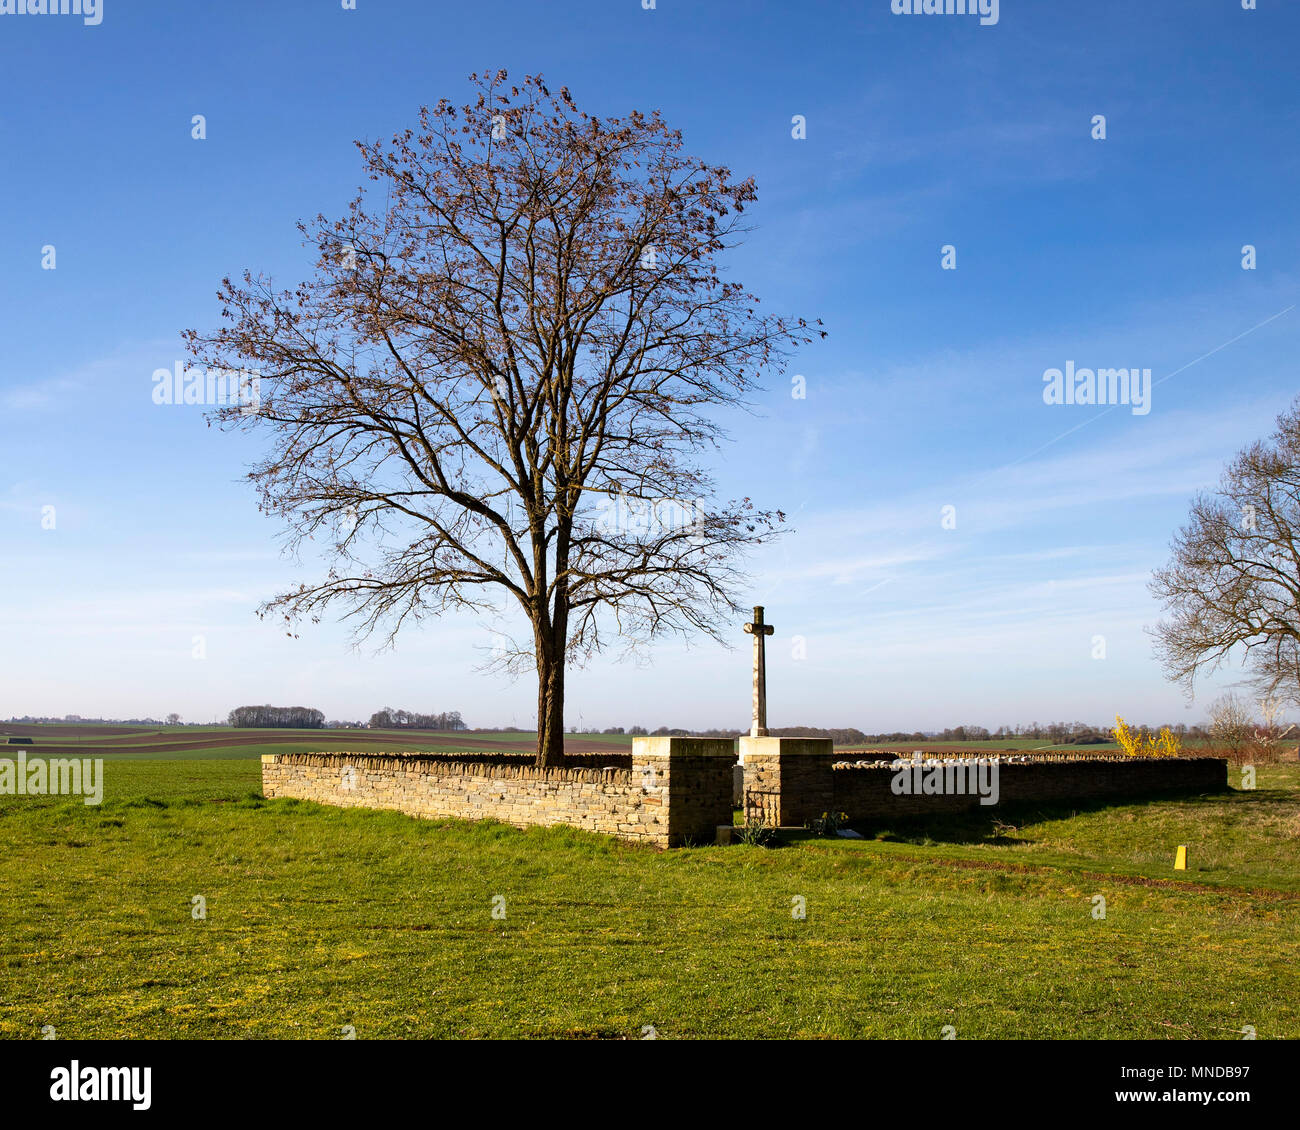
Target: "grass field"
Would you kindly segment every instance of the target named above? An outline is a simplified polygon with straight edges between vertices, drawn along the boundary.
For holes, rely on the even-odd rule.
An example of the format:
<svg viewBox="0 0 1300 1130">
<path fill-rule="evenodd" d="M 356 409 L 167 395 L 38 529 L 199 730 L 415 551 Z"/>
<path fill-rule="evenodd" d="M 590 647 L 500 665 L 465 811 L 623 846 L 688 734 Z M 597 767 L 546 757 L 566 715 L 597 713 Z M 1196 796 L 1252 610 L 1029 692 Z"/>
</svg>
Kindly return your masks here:
<svg viewBox="0 0 1300 1130">
<path fill-rule="evenodd" d="M 1257 791 L 1081 811 L 1011 813 L 890 828 L 865 841 L 801 839 L 775 849 L 734 846 L 655 852 L 584 833 L 444 821 L 262 798 L 256 761 L 202 759 L 112 762 L 100 807 L 64 798 L 0 797 L 0 830 L 7 848 L 0 874 L 0 1037 L 37 1038 L 48 1024 L 62 1037 L 339 1038 L 350 1024 L 358 1037 L 641 1037 L 647 1024 L 661 1037 L 835 1037 L 936 1038 L 951 1024 L 960 1038 L 1239 1038 L 1248 1024 L 1264 1039 L 1300 1035 L 1300 767 L 1262 767 Z M 1191 871 L 1170 870 L 1176 844 L 1191 845 Z M 206 899 L 206 919 L 191 916 L 194 895 Z M 1107 898 L 1105 920 L 1092 917 L 1096 894 Z M 806 899 L 806 920 L 792 917 L 793 897 Z M 495 895 L 504 896 L 505 919 L 492 918 Z"/>
<path fill-rule="evenodd" d="M 477 752 L 508 751 L 532 752 L 537 744 L 535 732 L 504 732 L 323 729 L 316 730 L 218 727 L 141 727 L 43 724 L 23 725 L 0 725 L 0 756 L 13 756 L 3 751 L 25 749 L 30 753 L 103 757 L 107 759 L 258 759 L 265 753 L 349 751 L 364 752 Z M 630 734 L 572 735 L 565 745 L 574 752 L 627 752 L 633 743 Z M 7 734 L 30 738 L 31 744 L 5 745 Z"/>
</svg>

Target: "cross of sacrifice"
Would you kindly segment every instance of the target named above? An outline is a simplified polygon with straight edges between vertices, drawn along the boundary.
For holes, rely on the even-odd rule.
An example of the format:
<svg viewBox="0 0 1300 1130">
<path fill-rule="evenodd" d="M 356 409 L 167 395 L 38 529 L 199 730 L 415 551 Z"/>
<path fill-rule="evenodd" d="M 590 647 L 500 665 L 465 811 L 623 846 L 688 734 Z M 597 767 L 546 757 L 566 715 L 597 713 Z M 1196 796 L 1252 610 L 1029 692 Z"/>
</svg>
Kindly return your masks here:
<svg viewBox="0 0 1300 1130">
<path fill-rule="evenodd" d="M 765 671 L 765 637 L 774 633 L 774 627 L 764 623 L 762 606 L 755 606 L 753 610 L 753 622 L 744 624 L 744 631 L 754 636 L 753 665 L 753 718 L 751 732 L 752 737 L 768 737 Z"/>
</svg>

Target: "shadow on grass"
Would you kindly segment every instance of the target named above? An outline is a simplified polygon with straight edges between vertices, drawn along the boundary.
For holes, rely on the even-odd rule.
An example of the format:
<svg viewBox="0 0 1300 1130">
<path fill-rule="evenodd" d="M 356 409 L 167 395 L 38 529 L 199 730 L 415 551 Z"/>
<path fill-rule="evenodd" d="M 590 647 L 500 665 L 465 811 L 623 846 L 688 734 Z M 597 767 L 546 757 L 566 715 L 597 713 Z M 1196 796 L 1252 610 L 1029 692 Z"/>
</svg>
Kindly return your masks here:
<svg viewBox="0 0 1300 1130">
<path fill-rule="evenodd" d="M 1179 793 L 1150 795 L 1137 798 L 1109 798 L 1048 805 L 1036 803 L 1008 803 L 967 812 L 909 816 L 890 819 L 875 818 L 853 821 L 846 825 L 868 839 L 892 843 L 1015 846 L 1035 842 L 1019 834 L 1022 827 L 1104 812 L 1110 809 L 1140 809 L 1161 804 L 1202 800 L 1222 801 L 1230 799 L 1235 803 L 1289 805 L 1295 803 L 1285 790 L 1260 790 L 1244 792 L 1229 789 L 1220 792 L 1196 794 Z M 801 838 L 816 838 L 811 831 Z"/>
</svg>

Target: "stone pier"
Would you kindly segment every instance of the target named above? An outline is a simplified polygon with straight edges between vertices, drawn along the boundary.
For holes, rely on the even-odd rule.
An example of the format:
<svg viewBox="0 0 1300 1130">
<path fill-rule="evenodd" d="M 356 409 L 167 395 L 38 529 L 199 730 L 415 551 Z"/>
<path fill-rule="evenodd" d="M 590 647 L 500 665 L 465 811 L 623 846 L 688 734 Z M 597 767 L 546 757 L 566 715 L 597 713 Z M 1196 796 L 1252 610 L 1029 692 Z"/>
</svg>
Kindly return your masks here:
<svg viewBox="0 0 1300 1130">
<path fill-rule="evenodd" d="M 744 770 L 745 811 L 748 818 L 782 827 L 799 827 L 833 809 L 834 783 L 832 767 L 836 759 L 832 739 L 743 736 L 739 740 L 740 760 Z"/>
</svg>

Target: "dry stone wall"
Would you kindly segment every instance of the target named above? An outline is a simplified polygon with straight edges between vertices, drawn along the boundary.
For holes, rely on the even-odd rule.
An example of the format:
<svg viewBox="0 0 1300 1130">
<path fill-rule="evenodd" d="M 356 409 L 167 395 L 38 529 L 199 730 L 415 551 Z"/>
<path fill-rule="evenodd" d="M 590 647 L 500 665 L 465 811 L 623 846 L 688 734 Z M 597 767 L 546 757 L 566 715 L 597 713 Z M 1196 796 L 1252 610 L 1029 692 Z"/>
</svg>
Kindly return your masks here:
<svg viewBox="0 0 1300 1130">
<path fill-rule="evenodd" d="M 263 793 L 268 797 L 289 797 L 340 806 L 390 809 L 425 818 L 493 819 L 516 825 L 566 825 L 662 847 L 713 841 L 716 825 L 731 822 L 733 748 L 730 740 L 667 738 L 636 738 L 630 768 L 540 768 L 525 764 L 493 763 L 406 754 L 338 753 L 275 754 L 262 756 Z"/>
<path fill-rule="evenodd" d="M 1010 804 L 1103 801 L 1158 795 L 1195 794 L 1227 790 L 1227 760 L 1219 758 L 1113 759 L 1090 758 L 1070 761 L 999 762 L 997 781 L 997 806 Z M 981 807 L 979 796 L 969 794 L 896 794 L 891 787 L 896 773 L 885 763 L 867 766 L 837 767 L 832 770 L 834 808 L 855 821 L 959 812 Z"/>
<path fill-rule="evenodd" d="M 610 767 L 574 766 L 540 769 L 514 758 L 404 754 L 346 753 L 273 754 L 262 757 L 263 792 L 269 797 L 291 797 L 339 806 L 388 809 L 428 818 L 494 819 L 514 825 L 567 825 L 657 847 L 713 842 L 717 827 L 730 825 L 739 784 L 747 816 L 783 826 L 799 826 L 827 811 L 843 812 L 856 821 L 959 812 L 982 806 L 975 792 L 897 794 L 889 763 L 853 765 L 832 752 L 829 740 L 742 738 L 743 780 L 735 781 L 736 754 L 731 740 L 670 737 L 636 738 L 628 767 Z M 1213 792 L 1227 789 L 1227 761 L 1220 758 L 1140 759 L 1091 757 L 1072 761 L 998 761 L 997 804 L 1105 801 L 1154 795 Z"/>
</svg>

